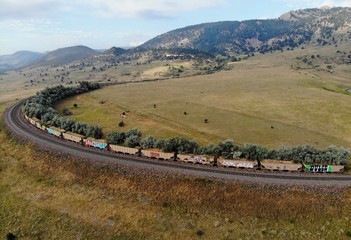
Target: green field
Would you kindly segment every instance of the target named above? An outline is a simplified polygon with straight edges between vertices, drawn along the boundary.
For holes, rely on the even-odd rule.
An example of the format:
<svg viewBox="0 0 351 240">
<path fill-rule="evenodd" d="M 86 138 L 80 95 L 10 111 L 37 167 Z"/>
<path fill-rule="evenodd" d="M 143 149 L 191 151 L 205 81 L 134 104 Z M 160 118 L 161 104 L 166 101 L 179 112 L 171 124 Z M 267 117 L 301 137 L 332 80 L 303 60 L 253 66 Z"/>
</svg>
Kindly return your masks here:
<svg viewBox="0 0 351 240">
<path fill-rule="evenodd" d="M 232 69 L 209 75 L 203 75 L 164 81 L 119 85 L 108 87 L 63 101 L 56 107 L 60 111 L 67 106 L 73 113 L 73 119 L 101 125 L 106 133 L 115 130 L 123 131 L 130 128 L 139 128 L 145 136 L 150 134 L 158 138 L 165 138 L 175 136 L 181 136 L 197 140 L 200 144 L 215 143 L 228 138 L 239 144 L 250 143 L 261 144 L 271 148 L 283 145 L 296 145 L 311 144 L 321 148 L 333 144 L 338 146 L 351 147 L 351 129 L 349 125 L 351 121 L 350 109 L 351 103 L 351 96 L 343 90 L 351 85 L 348 78 L 351 69 L 336 65 L 334 74 L 325 70 L 322 66 L 303 69 L 303 63 L 295 57 L 313 54 L 315 50 L 311 49 L 265 55 L 257 55 L 253 58 L 237 63 L 232 63 Z M 126 124 L 125 128 L 118 127 L 118 123 L 123 120 Z M 74 103 L 78 104 L 78 108 L 73 108 Z M 124 111 L 127 117 L 121 116 Z M 297 71 L 296 65 L 301 66 Z M 319 53 L 324 54 L 320 49 Z"/>
</svg>

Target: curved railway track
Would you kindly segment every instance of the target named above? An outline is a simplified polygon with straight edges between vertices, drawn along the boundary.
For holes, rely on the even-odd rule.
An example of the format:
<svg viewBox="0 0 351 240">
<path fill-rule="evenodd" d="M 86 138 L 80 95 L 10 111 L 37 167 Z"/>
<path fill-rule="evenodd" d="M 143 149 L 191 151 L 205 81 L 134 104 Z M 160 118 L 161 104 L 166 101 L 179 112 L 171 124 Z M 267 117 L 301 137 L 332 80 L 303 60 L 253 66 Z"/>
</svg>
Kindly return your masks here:
<svg viewBox="0 0 351 240">
<path fill-rule="evenodd" d="M 175 174 L 188 175 L 200 177 L 211 177 L 223 179 L 262 183 L 275 184 L 301 185 L 320 186 L 324 187 L 351 186 L 351 176 L 347 175 L 337 174 L 330 175 L 324 174 L 279 173 L 270 173 L 258 171 L 247 171 L 232 169 L 225 169 L 206 166 L 190 165 L 185 163 L 173 162 L 141 158 L 135 156 L 119 154 L 87 147 L 60 139 L 41 131 L 26 121 L 21 113 L 21 106 L 24 101 L 20 101 L 6 110 L 4 114 L 4 121 L 6 128 L 16 136 L 31 142 L 40 147 L 66 154 L 83 158 L 94 161 L 109 163 L 119 164 L 137 168 L 141 171 L 146 168 L 161 171 L 166 171 Z"/>
</svg>

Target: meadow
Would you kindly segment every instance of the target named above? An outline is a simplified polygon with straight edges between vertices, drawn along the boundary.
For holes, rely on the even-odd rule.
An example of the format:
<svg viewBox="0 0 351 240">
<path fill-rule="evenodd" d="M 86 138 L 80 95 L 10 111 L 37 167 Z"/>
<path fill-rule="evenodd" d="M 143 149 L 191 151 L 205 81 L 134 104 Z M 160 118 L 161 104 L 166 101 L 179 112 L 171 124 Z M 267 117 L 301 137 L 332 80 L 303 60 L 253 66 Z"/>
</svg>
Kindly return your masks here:
<svg viewBox="0 0 351 240">
<path fill-rule="evenodd" d="M 161 81 L 111 86 L 62 101 L 56 108 L 60 112 L 65 106 L 73 113 L 72 117 L 77 120 L 101 125 L 104 129 L 105 134 L 111 131 L 122 131 L 132 128 L 139 128 L 145 136 L 152 135 L 158 138 L 168 138 L 174 136 L 180 136 L 196 140 L 201 144 L 216 143 L 221 140 L 232 139 L 239 144 L 250 143 L 261 144 L 270 148 L 285 145 L 297 145 L 310 144 L 319 147 L 325 147 L 331 145 L 351 147 L 351 131 L 348 125 L 351 120 L 350 110 L 351 96 L 344 90 L 351 86 L 348 77 L 349 69 L 338 69 L 334 72 L 329 72 L 321 66 L 317 67 L 312 67 L 298 60 L 297 56 L 309 56 L 315 53 L 313 49 L 301 49 L 295 51 L 263 55 L 259 54 L 241 62 L 231 63 L 231 70 L 210 74 Z M 126 124 L 122 129 L 117 124 L 122 121 Z M 72 107 L 76 103 L 78 108 Z M 323 55 L 323 50 L 318 52 Z"/>
</svg>

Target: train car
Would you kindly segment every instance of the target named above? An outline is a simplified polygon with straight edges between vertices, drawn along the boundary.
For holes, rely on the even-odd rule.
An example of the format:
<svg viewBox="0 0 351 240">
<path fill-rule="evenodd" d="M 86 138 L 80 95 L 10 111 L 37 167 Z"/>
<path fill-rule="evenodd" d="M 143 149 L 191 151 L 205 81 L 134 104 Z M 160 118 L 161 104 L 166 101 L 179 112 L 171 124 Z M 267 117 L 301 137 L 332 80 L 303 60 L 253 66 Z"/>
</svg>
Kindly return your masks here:
<svg viewBox="0 0 351 240">
<path fill-rule="evenodd" d="M 220 164 L 220 166 L 226 167 L 239 168 L 248 169 L 252 169 L 257 167 L 257 162 L 255 161 L 249 161 L 231 160 L 221 160 L 217 162 L 221 163 Z"/>
<path fill-rule="evenodd" d="M 85 136 L 78 134 L 70 132 L 65 132 L 61 135 L 63 135 L 63 138 L 69 141 L 72 141 L 78 143 L 83 144 L 83 140 L 85 137 Z"/>
<path fill-rule="evenodd" d="M 168 153 L 155 151 L 147 150 L 141 150 L 143 156 L 150 158 L 165 160 L 173 160 L 174 158 L 174 153 Z"/>
<path fill-rule="evenodd" d="M 61 138 L 63 133 L 65 132 L 65 130 L 51 126 L 52 127 L 47 127 L 46 130 L 49 134 L 56 136 Z"/>
<path fill-rule="evenodd" d="M 120 153 L 132 155 L 134 155 L 138 154 L 139 150 L 139 149 L 127 147 L 116 145 L 110 144 L 109 146 L 110 150 L 115 152 Z"/>
<path fill-rule="evenodd" d="M 89 138 L 83 139 L 83 142 L 85 146 L 94 147 L 94 148 L 103 149 L 107 149 L 107 145 L 106 140 L 102 139 L 98 139 L 92 138 L 91 137 Z"/>
<path fill-rule="evenodd" d="M 196 156 L 184 155 L 180 154 L 176 156 L 182 161 L 186 163 L 201 164 L 206 165 L 208 165 L 212 162 L 210 160 L 203 156 Z"/>
<path fill-rule="evenodd" d="M 25 114 L 24 116 L 27 121 L 29 121 L 29 117 Z"/>
<path fill-rule="evenodd" d="M 35 125 L 36 125 L 36 127 L 44 131 L 46 131 L 46 128 L 48 128 L 44 125 L 40 123 L 42 122 L 38 121 L 37 121 Z"/>
<path fill-rule="evenodd" d="M 294 163 L 290 161 L 278 161 L 263 160 L 261 163 L 263 169 L 273 171 L 279 171 L 294 172 L 301 171 L 302 169 L 302 165 L 297 163 Z"/>
<path fill-rule="evenodd" d="M 48 128 L 44 125 L 42 123 L 40 129 L 44 131 L 48 131 L 46 129 Z"/>
<path fill-rule="evenodd" d="M 264 160 L 262 161 L 261 162 L 262 168 L 266 170 L 275 171 L 294 172 L 298 172 L 302 170 L 302 165 L 298 163 L 294 163 L 290 161 L 280 161 Z"/>
<path fill-rule="evenodd" d="M 36 123 L 41 121 L 38 121 L 40 120 L 35 117 L 31 118 L 28 118 L 28 120 L 32 125 L 36 126 Z"/>
<path fill-rule="evenodd" d="M 316 173 L 339 173 L 344 171 L 344 166 L 334 165 L 324 165 L 312 164 L 314 165 L 306 164 L 308 165 L 304 165 L 307 172 Z"/>
</svg>

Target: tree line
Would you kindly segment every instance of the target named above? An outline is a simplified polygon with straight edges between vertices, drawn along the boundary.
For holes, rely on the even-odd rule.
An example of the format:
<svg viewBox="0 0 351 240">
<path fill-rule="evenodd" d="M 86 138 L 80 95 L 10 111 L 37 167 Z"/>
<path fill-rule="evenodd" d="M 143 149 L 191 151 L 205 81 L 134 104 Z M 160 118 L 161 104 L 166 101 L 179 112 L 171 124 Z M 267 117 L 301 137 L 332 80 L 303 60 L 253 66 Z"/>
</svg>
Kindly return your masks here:
<svg viewBox="0 0 351 240">
<path fill-rule="evenodd" d="M 109 133 L 106 138 L 107 142 L 111 144 L 121 145 L 129 147 L 140 147 L 144 149 L 158 148 L 166 152 L 176 152 L 182 154 L 196 154 L 203 155 L 220 156 L 226 159 L 238 159 L 243 158 L 251 160 L 259 160 L 268 159 L 288 161 L 293 161 L 299 163 L 322 163 L 336 165 L 346 165 L 351 155 L 350 151 L 344 148 L 339 148 L 333 145 L 324 149 L 320 149 L 310 145 L 297 146 L 291 147 L 284 146 L 270 150 L 261 145 L 251 144 L 238 145 L 234 143 L 234 141 L 230 139 L 222 141 L 217 144 L 211 144 L 207 146 L 200 146 L 196 141 L 187 139 L 182 137 L 175 137 L 167 139 L 157 139 L 150 135 L 142 139 L 142 133 L 136 129 L 132 129 L 125 132 L 119 132 L 117 131 Z"/>
<path fill-rule="evenodd" d="M 59 115 L 55 109 L 54 110 L 54 105 L 59 101 L 65 98 L 83 93 L 100 88 L 99 83 L 80 82 L 78 86 L 74 87 L 65 87 L 61 85 L 55 87 L 47 88 L 39 92 L 35 95 L 31 97 L 26 100 L 23 106 L 23 110 L 25 114 L 31 118 L 35 117 L 39 119 L 43 125 L 48 125 L 53 126 L 69 131 L 89 137 L 93 137 L 98 139 L 102 138 L 103 134 L 101 127 L 97 125 L 93 125 L 81 122 L 76 122 L 71 118 L 65 118 Z"/>
</svg>

